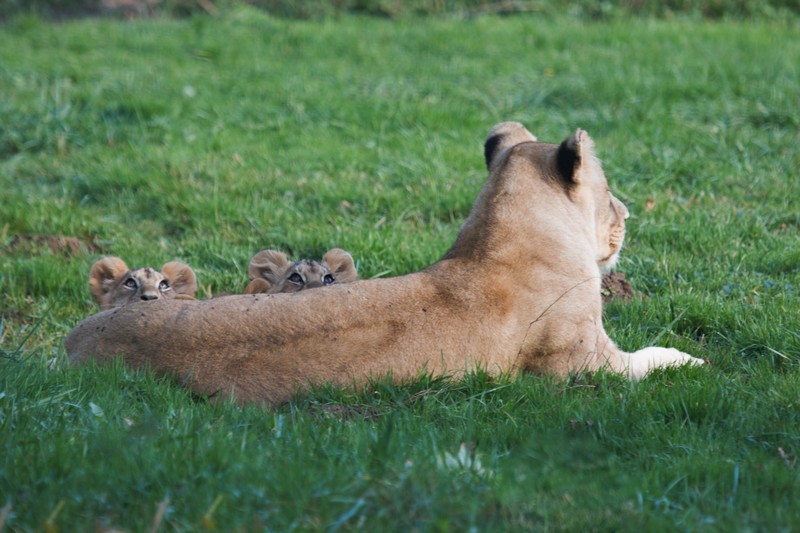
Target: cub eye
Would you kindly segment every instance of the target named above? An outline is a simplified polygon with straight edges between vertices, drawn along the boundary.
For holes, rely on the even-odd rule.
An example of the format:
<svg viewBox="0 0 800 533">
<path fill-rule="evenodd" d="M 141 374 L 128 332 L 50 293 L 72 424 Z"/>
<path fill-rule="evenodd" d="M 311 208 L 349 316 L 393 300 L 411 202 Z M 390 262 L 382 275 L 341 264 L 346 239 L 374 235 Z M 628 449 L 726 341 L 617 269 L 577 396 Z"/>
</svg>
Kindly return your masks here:
<svg viewBox="0 0 800 533">
<path fill-rule="evenodd" d="M 292 282 L 297 284 L 301 284 L 303 283 L 303 279 L 301 275 L 299 273 L 295 272 L 289 276 L 288 280 Z"/>
<path fill-rule="evenodd" d="M 131 289 L 136 289 L 137 287 L 137 283 L 135 279 L 133 278 L 129 278 L 124 281 L 123 285 L 128 288 Z"/>
<path fill-rule="evenodd" d="M 335 281 L 334 277 L 330 274 L 328 274 L 323 277 L 323 281 L 322 279 L 324 285 L 329 285 L 334 283 Z"/>
<path fill-rule="evenodd" d="M 164 292 L 170 290 L 171 288 L 169 284 L 168 280 L 162 280 L 159 284 L 158 289 L 159 287 L 159 291 Z"/>
</svg>

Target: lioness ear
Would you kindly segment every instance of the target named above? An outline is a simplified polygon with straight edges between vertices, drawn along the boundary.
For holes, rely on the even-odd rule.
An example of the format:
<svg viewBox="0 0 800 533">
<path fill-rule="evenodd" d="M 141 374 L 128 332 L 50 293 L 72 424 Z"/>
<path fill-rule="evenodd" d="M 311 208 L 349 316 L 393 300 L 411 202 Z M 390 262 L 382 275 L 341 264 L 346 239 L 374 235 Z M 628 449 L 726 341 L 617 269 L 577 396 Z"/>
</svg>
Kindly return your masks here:
<svg viewBox="0 0 800 533">
<path fill-rule="evenodd" d="M 191 267 L 181 262 L 174 261 L 164 264 L 161 269 L 161 273 L 165 276 L 175 293 L 194 297 L 195 293 L 197 289 L 196 276 Z"/>
<path fill-rule="evenodd" d="M 90 289 L 98 304 L 103 305 L 103 297 L 112 289 L 114 282 L 126 274 L 129 270 L 124 261 L 117 257 L 106 257 L 95 262 L 90 269 L 89 278 Z"/>
<path fill-rule="evenodd" d="M 252 257 L 248 267 L 248 275 L 250 280 L 261 278 L 267 281 L 271 284 L 275 284 L 292 264 L 284 253 L 276 250 L 263 250 Z"/>
<path fill-rule="evenodd" d="M 527 130 L 521 123 L 515 122 L 504 122 L 496 125 L 491 129 L 487 137 L 484 147 L 484 153 L 487 169 L 491 169 L 493 163 L 501 152 L 510 147 L 523 142 L 533 142 L 537 141 L 536 137 Z"/>
<path fill-rule="evenodd" d="M 338 248 L 334 248 L 325 253 L 322 259 L 322 263 L 333 273 L 336 282 L 341 283 L 348 283 L 357 280 L 357 271 L 352 256 L 347 252 Z"/>
<path fill-rule="evenodd" d="M 593 142 L 587 133 L 583 129 L 578 129 L 574 135 L 564 140 L 558 148 L 556 158 L 556 163 L 559 174 L 563 179 L 569 183 L 576 184 L 580 182 L 579 170 L 582 164 L 594 157 L 594 146 Z"/>
</svg>

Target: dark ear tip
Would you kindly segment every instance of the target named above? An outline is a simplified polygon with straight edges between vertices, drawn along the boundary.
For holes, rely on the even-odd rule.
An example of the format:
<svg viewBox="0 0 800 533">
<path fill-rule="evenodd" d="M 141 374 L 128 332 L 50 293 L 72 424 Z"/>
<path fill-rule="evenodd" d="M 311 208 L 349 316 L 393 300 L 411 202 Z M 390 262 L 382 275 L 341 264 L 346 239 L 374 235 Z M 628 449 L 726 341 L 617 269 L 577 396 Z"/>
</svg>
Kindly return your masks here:
<svg viewBox="0 0 800 533">
<path fill-rule="evenodd" d="M 484 153 L 487 169 L 491 169 L 491 167 L 503 151 L 511 146 L 525 142 L 537 142 L 536 137 L 526 129 L 522 123 L 514 121 L 506 121 L 494 125 L 489 132 L 484 147 Z"/>
<path fill-rule="evenodd" d="M 580 157 L 576 141 L 579 136 L 577 133 L 575 136 L 568 138 L 561 143 L 558 148 L 556 162 L 559 174 L 564 178 L 570 180 L 573 178 L 575 171 L 580 164 Z"/>
<path fill-rule="evenodd" d="M 499 145 L 502 138 L 502 134 L 496 134 L 488 137 L 485 143 L 484 148 L 484 153 L 485 161 L 487 169 L 491 168 L 491 163 L 495 156 Z"/>
</svg>

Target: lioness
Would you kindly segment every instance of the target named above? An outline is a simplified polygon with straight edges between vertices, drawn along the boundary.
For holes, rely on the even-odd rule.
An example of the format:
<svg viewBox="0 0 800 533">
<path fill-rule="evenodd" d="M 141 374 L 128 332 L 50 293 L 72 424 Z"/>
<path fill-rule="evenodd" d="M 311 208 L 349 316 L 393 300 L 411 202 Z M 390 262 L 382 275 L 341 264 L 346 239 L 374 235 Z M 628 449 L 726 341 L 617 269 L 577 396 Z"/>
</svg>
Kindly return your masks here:
<svg viewBox="0 0 800 533">
<path fill-rule="evenodd" d="M 306 289 L 331 285 L 335 283 L 348 283 L 357 280 L 357 272 L 352 256 L 347 252 L 338 248 L 333 248 L 324 254 L 321 262 L 313 260 L 305 259 L 294 262 L 290 261 L 284 253 L 276 250 L 263 250 L 252 257 L 248 267 L 248 275 L 251 280 L 245 290 L 245 294 L 260 294 L 291 293 Z"/>
<path fill-rule="evenodd" d="M 164 264 L 160 272 L 148 267 L 131 270 L 120 257 L 106 257 L 95 262 L 90 269 L 89 278 L 90 289 L 102 311 L 137 301 L 148 301 L 163 298 L 175 298 L 192 299 L 197 289 L 196 277 L 192 269 L 187 265 L 177 261 Z"/>
<path fill-rule="evenodd" d="M 558 145 L 540 142 L 520 124 L 507 121 L 492 128 L 484 147 L 489 176 L 451 249 L 438 262 L 418 272 L 392 278 L 365 280 L 292 294 L 232 296 L 218 301 L 195 302 L 168 300 L 132 304 L 96 314 L 79 323 L 65 339 L 66 350 L 74 364 L 89 360 L 104 361 L 121 356 L 130 367 L 149 367 L 159 374 L 173 376 L 197 393 L 218 397 L 233 397 L 239 402 L 281 403 L 313 383 L 329 382 L 340 385 L 363 383 L 369 376 L 414 377 L 420 372 L 450 375 L 480 367 L 490 372 L 526 370 L 563 376 L 571 372 L 605 368 L 638 379 L 654 368 L 703 362 L 675 349 L 650 347 L 629 354 L 619 349 L 602 328 L 601 269 L 614 263 L 620 250 L 620 230 L 628 211 L 611 193 L 589 136 L 581 129 Z"/>
</svg>

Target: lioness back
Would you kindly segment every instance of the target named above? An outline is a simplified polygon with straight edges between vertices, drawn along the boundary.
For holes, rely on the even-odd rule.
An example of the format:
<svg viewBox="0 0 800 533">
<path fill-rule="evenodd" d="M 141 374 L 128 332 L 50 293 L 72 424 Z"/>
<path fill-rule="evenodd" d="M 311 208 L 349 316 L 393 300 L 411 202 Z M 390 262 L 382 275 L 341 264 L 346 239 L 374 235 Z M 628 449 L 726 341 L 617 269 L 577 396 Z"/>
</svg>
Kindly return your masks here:
<svg viewBox="0 0 800 533">
<path fill-rule="evenodd" d="M 304 259 L 293 262 L 289 260 L 285 253 L 275 250 L 264 250 L 258 253 L 251 259 L 248 269 L 248 275 L 251 281 L 245 290 L 245 294 L 254 294 L 265 293 L 269 294 L 297 292 L 306 289 L 321 287 L 331 285 L 335 283 L 348 283 L 357 280 L 357 272 L 351 255 L 347 252 L 337 248 L 327 251 L 321 261 Z"/>
<path fill-rule="evenodd" d="M 106 257 L 92 264 L 89 275 L 89 283 L 92 294 L 102 310 L 118 307 L 133 302 L 155 300 L 162 298 L 193 298 L 197 288 L 195 272 L 186 264 L 175 261 L 164 264 L 160 272 L 148 266 L 131 270 L 119 257 Z"/>
</svg>

